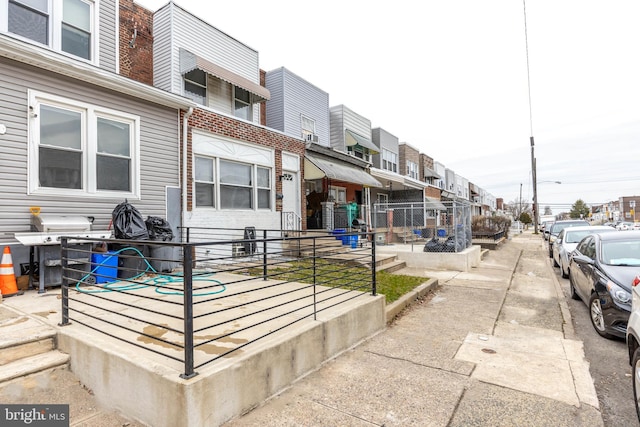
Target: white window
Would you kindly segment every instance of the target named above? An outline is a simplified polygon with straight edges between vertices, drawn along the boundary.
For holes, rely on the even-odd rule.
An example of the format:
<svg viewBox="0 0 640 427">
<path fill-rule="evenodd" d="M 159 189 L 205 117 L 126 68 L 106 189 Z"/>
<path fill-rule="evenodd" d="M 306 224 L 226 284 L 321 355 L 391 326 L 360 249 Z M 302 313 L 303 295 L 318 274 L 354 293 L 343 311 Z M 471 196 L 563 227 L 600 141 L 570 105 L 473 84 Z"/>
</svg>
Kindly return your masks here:
<svg viewBox="0 0 640 427">
<path fill-rule="evenodd" d="M 198 155 L 195 159 L 195 189 L 196 207 L 218 207 L 223 210 L 239 210 L 272 209 L 272 194 L 271 181 L 272 169 L 252 164 Z"/>
<path fill-rule="evenodd" d="M 360 145 L 354 145 L 352 146 L 348 146 L 347 149 L 347 153 L 353 156 L 364 160 L 368 162 L 371 162 L 371 157 L 370 152 L 368 148 L 361 147 Z"/>
<path fill-rule="evenodd" d="M 139 171 L 137 151 L 139 136 L 139 117 L 125 113 L 45 94 L 30 92 L 30 155 L 29 188 L 31 194 L 50 194 L 63 195 L 70 194 L 100 196 L 117 196 L 139 197 Z"/>
<path fill-rule="evenodd" d="M 234 116 L 243 119 L 250 121 L 252 120 L 252 115 L 251 94 L 247 90 L 240 88 L 236 86 L 234 89 Z"/>
<path fill-rule="evenodd" d="M 215 183 L 214 179 L 215 175 L 214 169 L 215 165 L 214 159 L 196 156 L 195 161 L 195 179 L 196 207 L 216 207 L 215 202 L 216 199 L 215 194 Z"/>
<path fill-rule="evenodd" d="M 418 179 L 418 165 L 415 163 L 411 161 L 407 161 L 407 176 L 412 177 L 410 178 Z"/>
<path fill-rule="evenodd" d="M 312 119 L 301 114 L 301 122 L 302 136 L 305 140 L 309 141 L 313 141 L 313 137 L 316 133 L 315 120 Z"/>
<path fill-rule="evenodd" d="M 376 201 L 380 206 L 387 207 L 388 203 L 388 195 L 383 193 L 378 193 L 376 196 Z"/>
<path fill-rule="evenodd" d="M 383 148 L 382 153 L 382 169 L 397 173 L 397 154 Z"/>
<path fill-rule="evenodd" d="M 204 105 L 206 104 L 207 86 L 207 75 L 204 71 L 197 69 L 184 73 L 184 95 L 197 103 Z"/>
<path fill-rule="evenodd" d="M 0 32 L 8 32 L 28 41 L 39 43 L 57 51 L 90 61 L 96 61 L 98 20 L 96 10 L 96 4 L 98 0 L 0 0 Z"/>
<path fill-rule="evenodd" d="M 346 203 L 346 188 L 342 187 L 329 186 L 329 199 L 337 203 Z"/>
</svg>

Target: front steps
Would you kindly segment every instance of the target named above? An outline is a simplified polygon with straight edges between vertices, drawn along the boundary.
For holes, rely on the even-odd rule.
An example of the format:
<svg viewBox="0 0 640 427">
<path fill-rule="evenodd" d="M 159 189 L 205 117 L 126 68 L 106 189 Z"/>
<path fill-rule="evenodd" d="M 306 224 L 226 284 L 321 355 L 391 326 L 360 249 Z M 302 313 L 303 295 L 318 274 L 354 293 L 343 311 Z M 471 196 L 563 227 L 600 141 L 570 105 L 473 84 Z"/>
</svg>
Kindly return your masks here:
<svg viewBox="0 0 640 427">
<path fill-rule="evenodd" d="M 55 329 L 23 314 L 18 313 L 8 308 L 0 306 L 0 391 L 10 384 L 20 386 L 19 382 L 28 382 L 28 376 L 39 374 L 49 370 L 60 368 L 68 369 L 69 356 L 56 349 L 56 337 L 57 333 Z"/>
</svg>

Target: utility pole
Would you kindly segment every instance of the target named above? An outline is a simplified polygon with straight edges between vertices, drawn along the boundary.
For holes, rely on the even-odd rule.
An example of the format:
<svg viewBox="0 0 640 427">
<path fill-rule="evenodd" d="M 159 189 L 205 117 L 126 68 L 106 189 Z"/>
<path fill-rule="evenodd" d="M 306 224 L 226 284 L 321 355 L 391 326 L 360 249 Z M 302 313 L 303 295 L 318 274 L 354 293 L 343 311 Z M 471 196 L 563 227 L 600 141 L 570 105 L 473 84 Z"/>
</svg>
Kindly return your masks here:
<svg viewBox="0 0 640 427">
<path fill-rule="evenodd" d="M 522 213 L 522 183 L 520 183 L 520 191 L 519 202 L 518 217 L 515 219 L 519 221 Z"/>
<path fill-rule="evenodd" d="M 527 71 L 527 79 L 529 103 L 529 108 L 530 128 L 531 134 L 530 138 L 531 156 L 532 170 L 533 192 L 533 211 L 534 233 L 538 235 L 538 214 L 537 191 L 536 168 L 536 161 L 534 153 L 534 140 L 533 131 L 532 110 L 531 95 L 530 74 L 529 59 L 528 46 L 526 4 L 525 0 L 523 0 L 524 20 L 525 44 L 526 49 Z"/>
</svg>

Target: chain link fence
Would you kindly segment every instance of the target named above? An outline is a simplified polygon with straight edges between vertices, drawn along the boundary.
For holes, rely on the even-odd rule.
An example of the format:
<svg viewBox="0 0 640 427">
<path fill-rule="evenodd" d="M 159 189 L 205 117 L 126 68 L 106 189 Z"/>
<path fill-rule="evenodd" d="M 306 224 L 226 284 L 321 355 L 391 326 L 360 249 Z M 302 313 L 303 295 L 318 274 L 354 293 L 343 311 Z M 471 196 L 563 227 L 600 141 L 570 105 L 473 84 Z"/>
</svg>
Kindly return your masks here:
<svg viewBox="0 0 640 427">
<path fill-rule="evenodd" d="M 387 203 L 374 203 L 372 213 L 372 229 L 375 233 L 375 243 L 387 245 L 396 243 L 407 244 L 424 243 L 424 252 L 459 252 L 471 246 L 472 242 L 472 229 L 471 225 L 472 207 L 470 203 L 462 201 L 396 201 Z"/>
</svg>

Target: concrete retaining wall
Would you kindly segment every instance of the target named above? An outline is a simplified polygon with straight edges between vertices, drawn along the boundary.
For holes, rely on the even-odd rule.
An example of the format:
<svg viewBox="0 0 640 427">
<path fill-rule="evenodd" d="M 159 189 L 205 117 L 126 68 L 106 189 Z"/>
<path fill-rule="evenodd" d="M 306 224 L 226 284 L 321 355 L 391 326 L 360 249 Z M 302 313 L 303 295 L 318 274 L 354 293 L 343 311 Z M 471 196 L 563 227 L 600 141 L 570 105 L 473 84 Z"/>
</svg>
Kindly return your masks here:
<svg viewBox="0 0 640 427">
<path fill-rule="evenodd" d="M 292 326 L 280 334 L 243 348 L 240 353 L 217 361 L 198 369 L 198 375 L 188 380 L 181 379 L 173 361 L 157 355 L 150 358 L 147 351 L 105 336 L 83 333 L 81 328 L 61 328 L 58 337 L 58 348 L 71 356 L 71 369 L 85 386 L 92 390 L 100 404 L 108 408 L 117 410 L 142 423 L 156 427 L 197 426 L 217 426 L 249 410 L 285 388 L 301 377 L 315 370 L 323 363 L 385 328 L 386 324 L 384 295 L 355 298 L 351 303 L 335 307 L 319 314 L 317 321 L 302 322 L 298 327 Z"/>
</svg>

